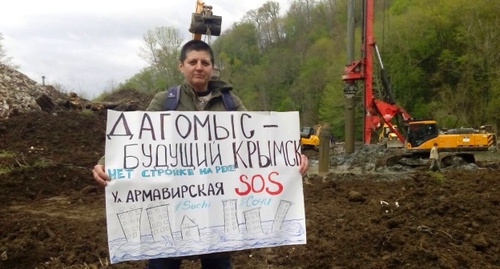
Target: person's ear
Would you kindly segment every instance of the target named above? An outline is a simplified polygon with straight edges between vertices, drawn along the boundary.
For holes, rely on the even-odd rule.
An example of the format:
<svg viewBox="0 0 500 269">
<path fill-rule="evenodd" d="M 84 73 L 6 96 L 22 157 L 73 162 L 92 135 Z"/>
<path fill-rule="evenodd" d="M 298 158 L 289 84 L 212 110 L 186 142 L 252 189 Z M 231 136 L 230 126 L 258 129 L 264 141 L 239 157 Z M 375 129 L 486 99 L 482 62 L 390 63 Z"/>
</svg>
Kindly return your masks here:
<svg viewBox="0 0 500 269">
<path fill-rule="evenodd" d="M 183 72 L 182 71 L 183 67 L 183 63 L 180 61 L 178 61 L 178 67 L 179 71 Z"/>
</svg>

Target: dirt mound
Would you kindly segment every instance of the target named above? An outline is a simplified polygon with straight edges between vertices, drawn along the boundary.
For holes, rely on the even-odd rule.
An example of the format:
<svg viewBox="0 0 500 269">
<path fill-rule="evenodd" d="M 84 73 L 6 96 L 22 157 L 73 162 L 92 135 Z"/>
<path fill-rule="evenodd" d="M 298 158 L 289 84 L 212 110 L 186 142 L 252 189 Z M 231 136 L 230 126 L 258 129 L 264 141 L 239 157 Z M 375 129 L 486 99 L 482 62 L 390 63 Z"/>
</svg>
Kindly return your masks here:
<svg viewBox="0 0 500 269">
<path fill-rule="evenodd" d="M 53 113 L 66 110 L 90 110 L 100 112 L 104 114 L 107 109 L 112 109 L 122 111 L 127 111 L 142 110 L 146 109 L 150 101 L 153 97 L 153 94 L 144 93 L 133 89 L 120 89 L 107 96 L 103 102 L 93 102 L 79 96 L 73 92 L 67 94 L 60 92 L 50 85 L 41 85 L 24 74 L 3 64 L 0 64 L 0 119 L 31 112 L 43 112 Z"/>
<path fill-rule="evenodd" d="M 67 96 L 59 92 L 50 86 L 41 85 L 20 72 L 0 63 L 0 118 L 8 118 L 9 116 L 27 112 L 38 111 L 42 111 L 36 99 L 43 95 L 48 97 L 55 102 L 64 102 Z"/>
<path fill-rule="evenodd" d="M 115 103 L 122 103 L 131 104 L 137 106 L 137 110 L 145 110 L 154 96 L 154 94 L 147 93 L 136 91 L 138 90 L 125 88 L 113 92 L 109 95 L 104 98 L 102 102 Z"/>
</svg>

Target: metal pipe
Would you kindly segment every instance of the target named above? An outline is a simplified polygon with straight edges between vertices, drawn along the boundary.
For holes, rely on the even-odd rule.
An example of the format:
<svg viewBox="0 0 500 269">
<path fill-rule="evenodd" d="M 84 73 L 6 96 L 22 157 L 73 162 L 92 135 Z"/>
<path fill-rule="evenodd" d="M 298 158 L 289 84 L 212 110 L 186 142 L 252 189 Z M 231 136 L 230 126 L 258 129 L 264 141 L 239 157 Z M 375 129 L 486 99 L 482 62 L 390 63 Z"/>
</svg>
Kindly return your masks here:
<svg viewBox="0 0 500 269">
<path fill-rule="evenodd" d="M 357 90 L 356 82 L 346 83 L 344 88 L 345 102 L 345 138 L 344 151 L 347 153 L 354 153 L 355 135 L 355 109 L 356 105 L 355 101 L 355 97 Z M 355 16 L 354 18 L 355 10 L 355 0 L 349 0 L 347 14 L 348 14 L 347 31 L 347 65 L 350 65 L 354 60 L 355 55 L 354 51 L 355 45 Z"/>
</svg>

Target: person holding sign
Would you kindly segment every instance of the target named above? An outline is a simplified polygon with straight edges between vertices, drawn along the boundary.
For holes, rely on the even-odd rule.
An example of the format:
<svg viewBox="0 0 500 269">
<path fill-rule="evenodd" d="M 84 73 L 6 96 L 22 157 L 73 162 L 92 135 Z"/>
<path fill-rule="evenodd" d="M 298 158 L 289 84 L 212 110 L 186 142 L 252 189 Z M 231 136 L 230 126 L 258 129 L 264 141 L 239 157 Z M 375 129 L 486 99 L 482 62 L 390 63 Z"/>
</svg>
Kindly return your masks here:
<svg viewBox="0 0 500 269">
<path fill-rule="evenodd" d="M 181 85 L 159 93 L 153 98 L 146 111 L 160 111 L 167 110 L 190 111 L 224 111 L 228 110 L 243 111 L 247 111 L 239 98 L 230 92 L 232 90 L 232 86 L 220 80 L 212 80 L 212 76 L 214 69 L 214 55 L 212 49 L 208 44 L 200 40 L 191 40 L 182 47 L 179 60 L 178 67 L 186 80 Z M 226 269 L 231 268 L 231 258 L 229 252 L 200 255 L 202 269 Z M 149 260 L 148 269 L 177 269 L 181 267 L 182 257 L 177 258 L 162 258 Z M 103 156 L 93 170 L 93 176 L 95 180 L 99 185 L 106 186 L 110 178 L 106 173 L 104 167 L 104 158 Z M 299 173 L 304 174 L 308 167 L 308 159 L 303 153 L 300 157 Z"/>
</svg>

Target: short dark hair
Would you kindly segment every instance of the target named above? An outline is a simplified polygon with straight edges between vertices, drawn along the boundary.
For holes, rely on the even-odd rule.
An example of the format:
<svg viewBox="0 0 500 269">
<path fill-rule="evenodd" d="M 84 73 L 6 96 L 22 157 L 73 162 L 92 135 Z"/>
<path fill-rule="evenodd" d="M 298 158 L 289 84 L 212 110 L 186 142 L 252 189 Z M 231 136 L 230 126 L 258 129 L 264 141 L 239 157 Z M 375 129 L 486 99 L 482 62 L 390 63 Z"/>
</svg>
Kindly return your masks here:
<svg viewBox="0 0 500 269">
<path fill-rule="evenodd" d="M 185 44 L 183 46 L 181 49 L 180 58 L 179 57 L 180 62 L 184 62 L 184 61 L 187 57 L 187 53 L 194 50 L 195 51 L 207 51 L 210 55 L 210 59 L 213 66 L 214 64 L 214 54 L 212 49 L 209 44 L 203 41 L 194 39 L 194 40 L 189 41 Z"/>
</svg>

